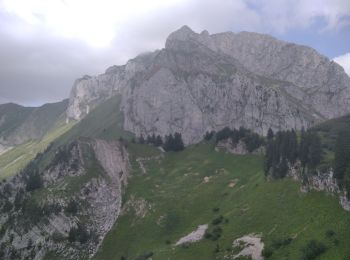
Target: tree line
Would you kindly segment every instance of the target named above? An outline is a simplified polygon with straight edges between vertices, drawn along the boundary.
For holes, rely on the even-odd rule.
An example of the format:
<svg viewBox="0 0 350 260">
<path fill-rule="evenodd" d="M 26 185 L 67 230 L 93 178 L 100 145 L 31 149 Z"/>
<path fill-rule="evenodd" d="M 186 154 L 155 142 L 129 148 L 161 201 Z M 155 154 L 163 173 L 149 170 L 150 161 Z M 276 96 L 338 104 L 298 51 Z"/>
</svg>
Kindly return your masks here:
<svg viewBox="0 0 350 260">
<path fill-rule="evenodd" d="M 159 135 L 156 136 L 155 134 L 149 135 L 148 134 L 146 138 L 141 134 L 139 138 L 138 137 L 136 141 L 133 137 L 132 142 L 137 142 L 141 144 L 148 144 L 153 145 L 156 147 L 161 147 L 166 151 L 180 151 L 184 149 L 184 144 L 181 133 L 175 132 L 174 134 L 170 134 L 165 136 L 164 139 Z"/>
<path fill-rule="evenodd" d="M 238 129 L 233 129 L 233 130 L 228 127 L 226 127 L 217 132 L 214 131 L 208 132 L 204 135 L 204 140 L 208 141 L 214 138 L 215 138 L 215 140 L 216 144 L 223 140 L 231 139 L 234 144 L 236 144 L 240 141 L 244 142 L 248 151 L 248 152 L 252 152 L 261 146 L 265 144 L 265 142 L 264 138 L 248 129 L 241 127 Z"/>
<path fill-rule="evenodd" d="M 348 130 L 349 131 L 344 131 L 338 134 L 335 145 L 334 171 L 334 176 L 341 188 L 342 187 L 346 192 L 347 190 L 347 196 L 350 200 L 350 131 Z"/>
<path fill-rule="evenodd" d="M 293 130 L 280 131 L 275 134 L 269 128 L 267 139 L 265 162 L 265 174 L 277 178 L 282 178 L 286 176 L 290 165 L 294 165 L 299 160 L 304 171 L 306 169 L 310 172 L 318 166 L 322 159 L 322 155 L 321 140 L 317 133 L 312 131 L 307 131 L 301 130 L 300 137 L 298 139 L 296 132 Z"/>
</svg>

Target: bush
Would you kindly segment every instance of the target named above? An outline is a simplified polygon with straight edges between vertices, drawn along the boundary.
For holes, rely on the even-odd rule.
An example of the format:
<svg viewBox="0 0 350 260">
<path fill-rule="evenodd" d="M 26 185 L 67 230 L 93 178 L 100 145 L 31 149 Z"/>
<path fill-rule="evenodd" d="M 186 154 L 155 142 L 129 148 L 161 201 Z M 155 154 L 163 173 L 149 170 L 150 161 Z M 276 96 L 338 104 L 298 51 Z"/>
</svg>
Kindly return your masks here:
<svg viewBox="0 0 350 260">
<path fill-rule="evenodd" d="M 83 225 L 79 223 L 75 229 L 75 227 L 71 228 L 69 234 L 68 238 L 69 242 L 73 242 L 78 241 L 83 244 L 84 243 L 86 243 L 90 237 L 89 234 L 86 229 Z"/>
<path fill-rule="evenodd" d="M 219 211 L 221 209 L 217 207 L 215 207 L 214 209 L 213 207 L 213 212 L 215 212 L 215 213 Z"/>
<path fill-rule="evenodd" d="M 41 176 L 36 172 L 30 174 L 29 175 L 26 181 L 26 190 L 28 191 L 32 191 L 41 188 L 43 186 L 43 182 Z"/>
<path fill-rule="evenodd" d="M 212 232 L 211 234 L 209 231 L 206 231 L 205 236 L 206 239 L 210 239 L 210 240 L 214 241 L 218 240 L 221 236 L 222 232 L 222 228 L 218 227 L 215 227 Z"/>
<path fill-rule="evenodd" d="M 271 257 L 273 253 L 273 249 L 269 247 L 267 247 L 263 249 L 262 254 L 263 257 L 267 258 Z"/>
<path fill-rule="evenodd" d="M 204 140 L 206 141 L 210 141 L 213 137 L 215 135 L 215 131 L 209 131 L 211 132 L 207 131 L 204 136 Z"/>
<path fill-rule="evenodd" d="M 325 234 L 326 237 L 329 238 L 333 237 L 335 234 L 334 230 L 327 230 Z"/>
<path fill-rule="evenodd" d="M 13 206 L 13 204 L 7 199 L 6 198 L 5 204 L 3 206 L 2 211 L 4 212 L 8 212 L 12 210 Z"/>
<path fill-rule="evenodd" d="M 69 214 L 76 215 L 78 211 L 78 204 L 75 200 L 71 199 L 73 200 L 70 200 L 65 210 L 65 212 Z"/>
<path fill-rule="evenodd" d="M 212 219 L 212 223 L 213 225 L 217 225 L 221 223 L 222 223 L 222 222 L 224 219 L 222 215 L 218 216 L 220 217 L 214 219 L 213 221 Z"/>
<path fill-rule="evenodd" d="M 310 240 L 307 244 L 306 246 L 301 249 L 301 259 L 304 260 L 311 260 L 316 259 L 316 258 L 327 250 L 326 246 L 321 242 L 314 240 Z"/>
</svg>

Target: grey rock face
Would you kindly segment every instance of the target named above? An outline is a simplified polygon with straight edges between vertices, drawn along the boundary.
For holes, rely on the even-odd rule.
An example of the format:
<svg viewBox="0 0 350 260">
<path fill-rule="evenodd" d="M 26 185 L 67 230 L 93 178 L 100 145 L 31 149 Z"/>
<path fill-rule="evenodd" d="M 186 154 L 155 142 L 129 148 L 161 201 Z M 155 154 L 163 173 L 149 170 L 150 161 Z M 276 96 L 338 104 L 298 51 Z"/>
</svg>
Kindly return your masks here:
<svg viewBox="0 0 350 260">
<path fill-rule="evenodd" d="M 310 48 L 277 40 L 267 35 L 244 32 L 235 34 L 230 32 L 211 35 L 206 31 L 198 34 L 185 26 L 167 37 L 164 49 L 151 53 L 141 55 L 130 61 L 124 66 L 112 66 L 104 74 L 94 77 L 85 77 L 76 81 L 71 94 L 67 117 L 79 120 L 100 103 L 113 95 L 121 94 L 124 117 L 124 128 L 138 135 L 157 134 L 164 135 L 175 132 L 181 132 L 187 144 L 199 141 L 206 131 L 221 129 L 226 126 L 233 128 L 243 126 L 259 133 L 265 134 L 270 126 L 274 130 L 308 127 L 316 123 L 336 116 L 340 116 L 350 112 L 350 79 L 341 67 Z"/>
<path fill-rule="evenodd" d="M 345 191 L 338 185 L 337 181 L 334 176 L 334 172 L 332 168 L 329 169 L 324 172 L 317 170 L 316 174 L 302 174 L 303 171 L 300 162 L 296 162 L 293 166 L 289 166 L 288 176 L 294 179 L 302 182 L 302 185 L 300 189 L 303 192 L 307 192 L 311 190 L 321 191 L 325 191 L 332 194 L 338 196 L 340 204 L 345 211 L 350 211 L 350 202 Z"/>
<path fill-rule="evenodd" d="M 7 225 L 0 239 L 2 246 L 3 259 L 22 259 L 26 258 L 35 259 L 43 259 L 49 252 L 54 253 L 65 259 L 89 259 L 95 254 L 105 236 L 115 223 L 121 211 L 123 187 L 127 186 L 127 180 L 130 172 L 128 154 L 124 146 L 119 142 L 108 142 L 97 139 L 82 139 L 70 145 L 65 153 L 57 151 L 55 157 L 46 170 L 41 173 L 44 188 L 40 197 L 34 198 L 33 194 L 26 192 L 26 177 L 17 175 L 0 187 L 1 198 L 0 202 L 1 206 L 6 201 L 10 201 L 13 205 L 21 193 L 22 198 L 18 207 L 14 207 L 0 213 L 0 226 Z M 85 243 L 69 242 L 68 238 L 71 229 L 76 227 L 82 223 L 91 236 Z M 27 201 L 36 202 L 40 214 L 35 221 L 30 217 L 35 213 L 27 214 Z M 67 211 L 67 206 L 71 200 L 76 201 L 78 209 L 76 213 L 72 214 Z M 61 210 L 48 213 L 42 208 L 49 208 L 53 205 L 60 206 Z M 92 171 L 89 156 L 93 156 L 97 161 Z M 87 151 L 91 151 L 91 155 L 87 155 Z"/>
</svg>

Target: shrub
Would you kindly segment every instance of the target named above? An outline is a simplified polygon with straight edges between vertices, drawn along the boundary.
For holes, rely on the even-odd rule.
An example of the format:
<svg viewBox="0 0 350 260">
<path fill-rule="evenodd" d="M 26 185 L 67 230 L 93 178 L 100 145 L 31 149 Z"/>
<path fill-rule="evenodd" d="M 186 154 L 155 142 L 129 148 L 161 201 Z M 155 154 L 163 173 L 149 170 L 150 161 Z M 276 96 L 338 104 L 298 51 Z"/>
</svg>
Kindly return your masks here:
<svg viewBox="0 0 350 260">
<path fill-rule="evenodd" d="M 301 259 L 304 260 L 311 260 L 316 259 L 316 258 L 327 250 L 326 246 L 321 242 L 314 240 L 310 240 L 301 250 Z"/>
<path fill-rule="evenodd" d="M 85 227 L 80 223 L 75 227 L 71 228 L 69 234 L 68 238 L 69 242 L 73 242 L 78 241 L 83 244 L 84 243 L 86 243 L 90 237 L 88 232 Z"/>
<path fill-rule="evenodd" d="M 76 215 L 78 211 L 78 204 L 75 200 L 71 199 L 73 200 L 70 200 L 65 210 L 65 212 L 73 215 Z"/>
<path fill-rule="evenodd" d="M 335 231 L 333 230 L 327 230 L 325 234 L 326 237 L 329 238 L 333 237 L 335 235 Z"/>
<path fill-rule="evenodd" d="M 28 191 L 32 191 L 41 188 L 43 186 L 43 182 L 41 176 L 36 172 L 30 174 L 29 175 L 26 181 L 26 190 Z"/>
<path fill-rule="evenodd" d="M 221 209 L 217 207 L 215 207 L 214 209 L 213 207 L 213 212 L 215 212 L 215 213 L 219 211 Z"/>
<path fill-rule="evenodd" d="M 222 223 L 222 222 L 224 219 L 222 215 L 218 216 L 220 217 L 214 219 L 213 221 L 212 219 L 212 223 L 213 225 L 217 225 L 221 223 Z"/>
<path fill-rule="evenodd" d="M 209 231 L 206 231 L 205 236 L 206 239 L 210 239 L 210 240 L 214 241 L 218 240 L 221 236 L 222 232 L 222 228 L 220 227 L 215 227 L 212 232 L 211 234 Z"/>
<path fill-rule="evenodd" d="M 273 249 L 271 247 L 267 247 L 263 249 L 262 254 L 263 257 L 267 258 L 271 257 L 273 253 Z"/>
</svg>

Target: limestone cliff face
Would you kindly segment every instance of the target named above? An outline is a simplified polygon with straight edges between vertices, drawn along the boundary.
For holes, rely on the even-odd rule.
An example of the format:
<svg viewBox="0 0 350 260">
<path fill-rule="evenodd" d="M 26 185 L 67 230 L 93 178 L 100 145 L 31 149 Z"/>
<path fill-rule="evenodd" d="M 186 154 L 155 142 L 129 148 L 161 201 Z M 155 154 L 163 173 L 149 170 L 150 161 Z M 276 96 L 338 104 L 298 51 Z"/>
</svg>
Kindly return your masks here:
<svg viewBox="0 0 350 260">
<path fill-rule="evenodd" d="M 139 135 L 156 134 L 165 135 L 176 131 L 182 133 L 186 143 L 198 142 L 206 131 L 217 130 L 227 126 L 232 128 L 243 126 L 265 135 L 269 127 L 275 130 L 291 128 L 299 129 L 329 118 L 342 115 L 350 112 L 350 79 L 341 67 L 310 48 L 280 41 L 269 36 L 255 33 L 242 32 L 237 34 L 230 32 L 211 35 L 205 31 L 198 34 L 185 26 L 168 36 L 164 49 L 151 53 L 141 55 L 130 61 L 124 66 L 112 66 L 104 74 L 94 77 L 85 77 L 76 81 L 71 94 L 67 117 L 79 120 L 102 101 L 116 94 L 121 94 L 124 117 L 124 129 Z"/>
<path fill-rule="evenodd" d="M 341 188 L 337 182 L 336 178 L 334 176 L 334 172 L 332 168 L 327 169 L 322 171 L 318 169 L 314 174 L 303 174 L 303 170 L 299 161 L 294 165 L 289 167 L 288 176 L 294 179 L 294 180 L 301 181 L 302 185 L 300 189 L 303 192 L 307 192 L 311 190 L 321 191 L 325 191 L 334 195 L 339 198 L 339 202 L 343 209 L 350 212 L 350 202 L 347 195 L 346 191 Z"/>
</svg>

